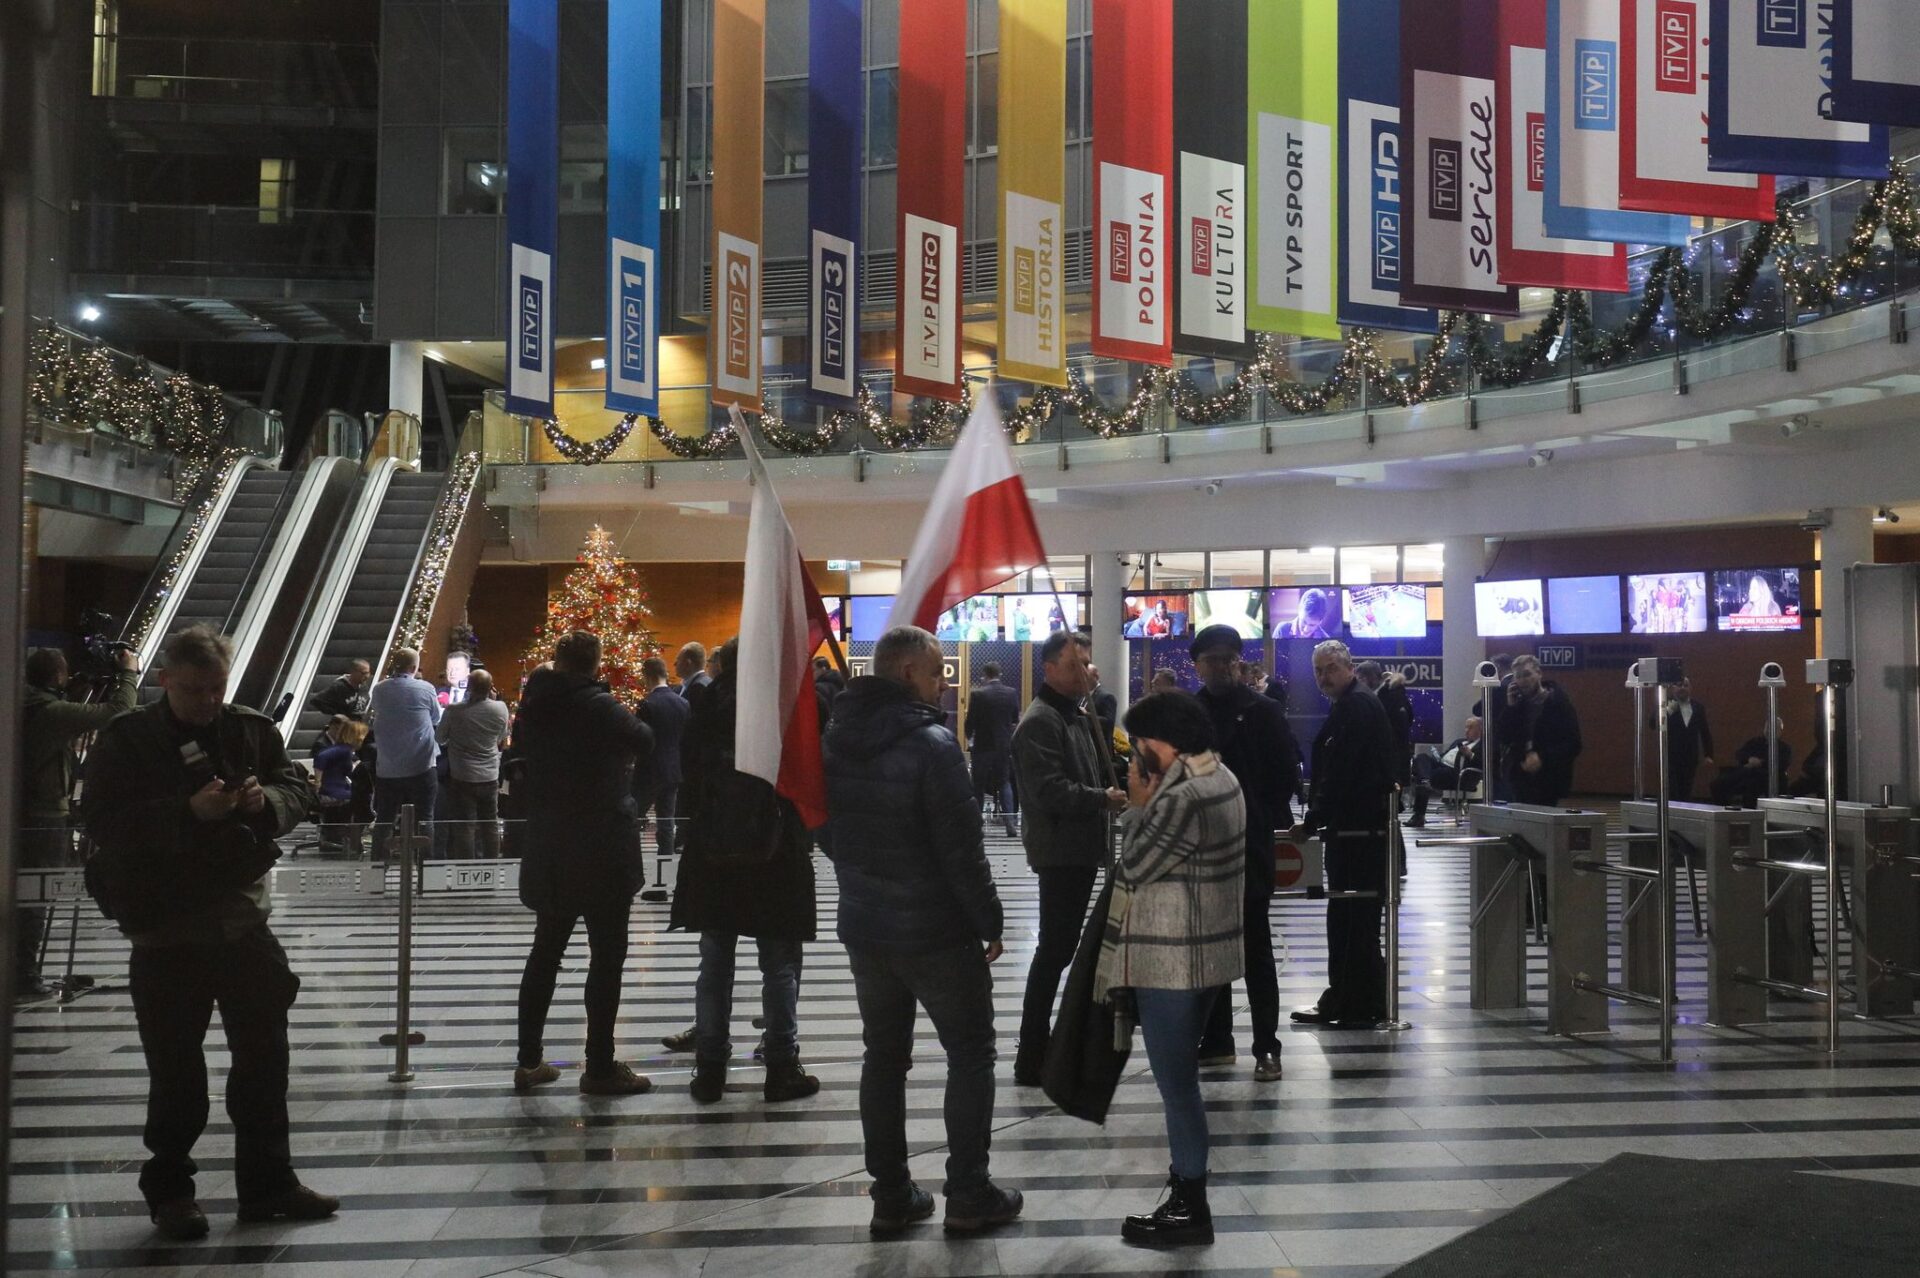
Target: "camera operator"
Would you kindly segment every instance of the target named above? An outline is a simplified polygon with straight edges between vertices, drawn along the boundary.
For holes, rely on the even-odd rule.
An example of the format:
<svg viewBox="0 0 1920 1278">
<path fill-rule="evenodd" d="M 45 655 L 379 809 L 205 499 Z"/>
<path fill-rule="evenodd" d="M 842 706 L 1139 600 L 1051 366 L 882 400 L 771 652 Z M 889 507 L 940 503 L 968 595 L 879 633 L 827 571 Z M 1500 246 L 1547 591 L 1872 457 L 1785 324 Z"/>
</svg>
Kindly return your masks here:
<svg viewBox="0 0 1920 1278">
<path fill-rule="evenodd" d="M 290 1164 L 288 1110 L 288 1013 L 300 985 L 270 928 L 269 872 L 280 852 L 275 840 L 303 820 L 307 792 L 271 719 L 224 701 L 232 658 L 231 642 L 209 626 L 194 626 L 170 636 L 163 647 L 162 700 L 108 724 L 89 753 L 84 820 L 97 848 L 88 867 L 89 889 L 132 942 L 129 988 L 150 1080 L 144 1140 L 152 1154 L 140 1174 L 140 1188 L 161 1236 L 178 1242 L 206 1236 L 209 1223 L 194 1197 L 193 1146 L 205 1128 L 209 1109 L 204 1041 L 213 1008 L 219 1006 L 231 1059 L 224 1099 L 233 1126 L 235 1189 L 241 1221 L 318 1220 L 336 1212 L 339 1201 L 301 1186 Z"/>
<path fill-rule="evenodd" d="M 138 659 L 129 647 L 113 649 L 114 677 L 105 699 L 88 705 L 66 699 L 70 670 L 64 653 L 56 648 L 37 649 L 27 654 L 21 724 L 23 757 L 21 868 L 53 868 L 71 864 L 73 851 L 69 809 L 72 795 L 76 740 L 103 728 L 110 720 L 137 705 Z M 16 994 L 21 997 L 35 997 L 48 992 L 39 972 L 40 942 L 46 920 L 40 907 L 22 907 L 16 915 Z"/>
</svg>

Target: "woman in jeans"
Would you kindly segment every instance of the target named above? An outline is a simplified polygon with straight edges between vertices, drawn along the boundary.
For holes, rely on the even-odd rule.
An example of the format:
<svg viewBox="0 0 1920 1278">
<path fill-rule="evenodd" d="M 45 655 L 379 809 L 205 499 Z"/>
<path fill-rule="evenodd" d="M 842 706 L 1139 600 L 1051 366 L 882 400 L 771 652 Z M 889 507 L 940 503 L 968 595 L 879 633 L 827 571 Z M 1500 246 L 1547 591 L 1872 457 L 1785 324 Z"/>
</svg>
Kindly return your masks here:
<svg viewBox="0 0 1920 1278">
<path fill-rule="evenodd" d="M 1211 1242 L 1214 1236 L 1206 1194 L 1208 1131 L 1198 1077 L 1198 1048 L 1216 993 L 1244 973 L 1242 940 L 1245 809 L 1240 783 L 1213 752 L 1213 729 L 1205 708 L 1185 692 L 1152 694 L 1128 709 L 1122 724 L 1132 742 L 1134 762 L 1128 773 L 1130 799 L 1096 988 L 1128 988 L 1133 994 L 1150 1064 L 1163 1101 L 1171 1151 L 1169 1193 L 1155 1211 L 1125 1219 L 1123 1238 L 1155 1247 Z"/>
</svg>

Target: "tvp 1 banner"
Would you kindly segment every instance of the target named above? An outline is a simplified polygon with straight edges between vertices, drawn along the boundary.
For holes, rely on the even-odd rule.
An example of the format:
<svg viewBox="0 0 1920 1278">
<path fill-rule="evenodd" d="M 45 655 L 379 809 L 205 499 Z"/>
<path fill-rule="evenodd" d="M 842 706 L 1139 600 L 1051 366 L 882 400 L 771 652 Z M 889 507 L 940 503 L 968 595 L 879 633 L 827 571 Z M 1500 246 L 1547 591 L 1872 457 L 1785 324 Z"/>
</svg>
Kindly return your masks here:
<svg viewBox="0 0 1920 1278">
<path fill-rule="evenodd" d="M 1173 123 L 1177 204 L 1174 349 L 1183 353 L 1237 360 L 1250 358 L 1253 348 L 1248 338 L 1249 228 L 1246 192 L 1247 128 L 1247 60 L 1237 52 L 1246 48 L 1249 0 L 1175 0 L 1173 50 L 1175 93 Z"/>
<path fill-rule="evenodd" d="M 1889 170 L 1889 132 L 1884 125 L 1844 121 L 1833 116 L 1832 75 L 1834 41 L 1832 0 L 1711 0 L 1709 144 L 1710 165 L 1717 171 L 1865 178 L 1885 177 Z M 1906 21 L 1920 21 L 1920 14 L 1907 10 Z"/>
<path fill-rule="evenodd" d="M 761 287 L 765 0 L 716 0 L 713 7 L 712 172 L 713 243 L 712 250 L 712 403 L 760 412 Z"/>
<path fill-rule="evenodd" d="M 661 0 L 608 0 L 608 170 L 607 174 L 608 286 L 606 407 L 617 412 L 658 416 L 658 283 L 661 99 Z"/>
<path fill-rule="evenodd" d="M 957 402 L 962 398 L 960 363 L 961 260 L 960 244 L 965 202 L 964 159 L 967 94 L 967 0 L 911 0 L 900 7 L 898 136 L 910 142 L 899 148 L 897 181 L 898 315 L 896 386 L 900 393 Z"/>
<path fill-rule="evenodd" d="M 507 156 L 511 180 L 506 197 L 506 227 L 510 253 L 507 286 L 508 357 L 506 405 L 509 412 L 545 419 L 553 415 L 553 263 L 558 231 L 558 0 L 508 0 L 508 48 Z"/>
<path fill-rule="evenodd" d="M 1169 204 L 1172 167 L 1172 0 L 1093 0 L 1093 138 L 1095 231 L 1092 351 L 1097 355 L 1166 366 L 1171 364 L 1170 291 L 1173 216 Z"/>
<path fill-rule="evenodd" d="M 1066 386 L 1064 175 L 1066 0 L 999 0 L 999 287 L 998 312 L 999 373 L 1039 385 Z"/>
<path fill-rule="evenodd" d="M 1248 9 L 1248 110 L 1250 223 L 1253 228 L 1252 289 L 1248 326 L 1258 330 L 1338 340 L 1341 331 L 1336 315 L 1339 164 L 1336 141 L 1339 112 L 1337 0 L 1260 0 Z"/>
<path fill-rule="evenodd" d="M 1831 114 L 1834 119 L 1897 126 L 1920 126 L 1920 20 L 1920 13 L 1910 0 L 1832 0 L 1833 57 Z"/>
<path fill-rule="evenodd" d="M 1400 305 L 1400 289 L 1404 279 L 1403 224 L 1408 207 L 1399 61 L 1401 0 L 1343 0 L 1339 7 L 1339 141 L 1340 191 L 1337 318 L 1344 324 L 1429 333 L 1438 328 L 1435 311 Z"/>
<path fill-rule="evenodd" d="M 861 199 L 865 81 L 861 67 L 863 0 L 812 0 L 810 12 L 808 216 L 809 222 L 809 338 L 808 386 L 812 399 L 829 407 L 851 407 L 855 401 L 859 354 Z"/>
<path fill-rule="evenodd" d="M 1624 209 L 1745 220 L 1774 220 L 1774 180 L 1772 175 L 1716 172 L 1709 165 L 1708 3 L 1704 0 L 1621 0 L 1621 98 L 1620 202 Z"/>
</svg>

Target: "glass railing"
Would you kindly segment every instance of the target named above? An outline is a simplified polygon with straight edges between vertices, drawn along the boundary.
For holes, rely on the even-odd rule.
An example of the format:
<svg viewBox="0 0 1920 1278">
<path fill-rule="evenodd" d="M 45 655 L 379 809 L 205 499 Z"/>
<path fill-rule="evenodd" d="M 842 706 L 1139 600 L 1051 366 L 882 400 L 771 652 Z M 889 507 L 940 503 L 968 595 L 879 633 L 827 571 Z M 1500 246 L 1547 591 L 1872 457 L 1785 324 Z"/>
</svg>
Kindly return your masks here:
<svg viewBox="0 0 1920 1278">
<path fill-rule="evenodd" d="M 1054 446 L 1109 439 L 1116 456 L 1154 446 L 1162 433 L 1268 428 L 1274 443 L 1353 437 L 1357 413 L 1383 433 L 1458 424 L 1459 413 L 1420 412 L 1412 405 L 1472 396 L 1481 418 L 1546 411 L 1572 402 L 1569 379 L 1581 379 L 1580 396 L 1606 400 L 1779 366 L 1782 347 L 1743 340 L 1807 329 L 1803 354 L 1886 338 L 1885 324 L 1822 324 L 1920 287 L 1920 242 L 1896 243 L 1874 208 L 1882 183 L 1801 184 L 1785 191 L 1786 225 L 1742 222 L 1713 226 L 1683 249 L 1638 248 L 1629 257 L 1629 292 L 1610 295 L 1523 289 L 1519 316 L 1502 319 L 1447 317 L 1441 335 L 1375 332 L 1370 345 L 1282 337 L 1262 338 L 1257 365 L 1182 357 L 1170 375 L 1084 353 L 1069 358 L 1071 389 L 1064 395 L 1019 383 L 990 381 L 991 366 L 968 366 L 970 394 L 994 394 L 1018 444 Z M 815 456 L 945 447 L 964 414 L 895 393 L 890 369 L 863 372 L 864 412 L 828 415 L 809 403 L 799 369 L 770 367 L 762 385 L 771 420 L 755 422 L 756 438 L 769 455 Z M 705 460 L 710 433 L 721 423 L 704 384 L 663 389 L 658 427 L 674 438 L 663 442 L 649 423 L 635 424 L 603 460 L 614 463 Z M 569 461 L 545 425 L 506 413 L 501 396 L 491 393 L 484 412 L 485 457 L 494 464 Z M 625 428 L 597 387 L 556 393 L 556 425 L 572 441 L 591 444 Z M 1902 179 L 1884 187 L 1897 200 L 1916 199 Z M 738 456 L 737 445 L 723 444 L 711 456 Z M 1788 278 L 1778 265 L 1784 251 L 1794 262 Z"/>
<path fill-rule="evenodd" d="M 94 38 L 94 96 L 170 102 L 374 109 L 378 99 L 378 61 L 376 48 L 371 44 L 107 35 Z"/>
<path fill-rule="evenodd" d="M 376 225 L 372 211 L 357 210 L 102 202 L 77 202 L 73 209 L 78 242 L 76 270 L 91 274 L 130 274 L 323 279 L 364 279 L 372 277 Z"/>
</svg>

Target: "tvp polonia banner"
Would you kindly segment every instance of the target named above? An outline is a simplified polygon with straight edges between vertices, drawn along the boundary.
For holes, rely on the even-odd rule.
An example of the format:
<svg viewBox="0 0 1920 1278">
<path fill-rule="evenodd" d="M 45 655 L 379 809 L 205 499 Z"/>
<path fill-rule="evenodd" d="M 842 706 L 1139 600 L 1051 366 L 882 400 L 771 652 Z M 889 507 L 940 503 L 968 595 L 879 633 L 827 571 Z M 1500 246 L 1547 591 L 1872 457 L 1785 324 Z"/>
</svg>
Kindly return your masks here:
<svg viewBox="0 0 1920 1278">
<path fill-rule="evenodd" d="M 1884 125 L 1842 121 L 1833 117 L 1830 69 L 1833 35 L 1828 18 L 1834 6 L 1805 0 L 1711 0 L 1709 154 L 1713 170 L 1865 178 L 1885 177 L 1889 170 L 1889 134 Z M 1920 21 L 1920 15 L 1902 5 L 1906 22 Z"/>
<path fill-rule="evenodd" d="M 1247 122 L 1247 60 L 1236 52 L 1247 48 L 1248 0 L 1174 0 L 1173 71 L 1179 90 L 1174 99 L 1173 132 L 1177 205 L 1174 348 L 1182 353 L 1239 360 L 1250 358 L 1253 349 L 1247 335 L 1250 232 L 1246 196 Z"/>
<path fill-rule="evenodd" d="M 1404 135 L 1401 122 L 1399 55 L 1401 0 L 1343 0 L 1339 7 L 1340 191 L 1337 315 L 1341 323 L 1415 332 L 1435 332 L 1438 316 L 1431 310 L 1400 305 L 1400 290 L 1404 278 L 1403 225 L 1407 205 Z"/>
<path fill-rule="evenodd" d="M 1093 0 L 1093 25 L 1099 36 L 1092 48 L 1094 199 L 1096 217 L 1092 350 L 1096 355 L 1163 365 L 1171 364 L 1169 305 L 1173 218 L 1168 205 L 1172 163 L 1172 0 Z"/>
<path fill-rule="evenodd" d="M 1064 172 L 1066 0 L 999 0 L 999 277 L 998 324 L 999 370 L 1005 377 L 1064 388 L 1066 384 L 1064 282 Z"/>
<path fill-rule="evenodd" d="M 1833 50 L 1831 115 L 1838 120 L 1905 126 L 1920 125 L 1920 23 L 1912 0 L 1837 0 L 1832 9 Z"/>
<path fill-rule="evenodd" d="M 510 172 L 518 175 L 509 185 L 506 202 L 509 261 L 507 311 L 509 353 L 506 402 L 508 412 L 541 418 L 553 416 L 553 259 L 557 240 L 558 198 L 558 0 L 508 0 L 508 50 L 507 158 Z"/>
<path fill-rule="evenodd" d="M 608 170 L 607 174 L 608 284 L 606 407 L 617 412 L 658 416 L 658 298 L 657 275 L 659 239 L 661 92 L 658 69 L 661 64 L 660 0 L 608 0 Z"/>
<path fill-rule="evenodd" d="M 832 407 L 851 407 L 855 400 L 859 342 L 861 202 L 864 80 L 861 65 L 863 0 L 812 0 L 810 14 L 809 75 L 809 389 L 814 400 Z"/>
<path fill-rule="evenodd" d="M 1339 113 L 1337 0 L 1261 0 L 1248 9 L 1248 110 L 1250 223 L 1254 228 L 1249 326 L 1258 330 L 1337 340 L 1341 334 L 1336 315 L 1338 212 L 1338 162 L 1336 134 Z"/>
<path fill-rule="evenodd" d="M 1592 240 L 1563 239 L 1547 235 L 1544 220 L 1546 157 L 1546 10 L 1544 0 L 1500 0 L 1496 92 L 1498 123 L 1497 167 L 1499 187 L 1499 276 L 1503 284 L 1623 292 L 1628 288 L 1624 245 Z"/>
<path fill-rule="evenodd" d="M 712 249 L 712 403 L 757 412 L 760 408 L 761 261 L 764 82 L 764 0 L 715 0 L 713 10 L 712 169 L 713 242 Z"/>
<path fill-rule="evenodd" d="M 1774 179 L 1771 174 L 1721 173 L 1710 169 L 1707 128 L 1710 106 L 1708 86 L 1708 6 L 1705 0 L 1621 0 L 1622 122 L 1620 157 L 1621 206 L 1629 210 L 1768 221 L 1774 220 Z"/>
<path fill-rule="evenodd" d="M 900 147 L 897 173 L 898 321 L 896 386 L 900 393 L 958 402 L 961 397 L 960 352 L 960 241 L 964 202 L 967 17 L 966 0 L 916 0 L 899 6 L 898 136 L 909 143 Z"/>
<path fill-rule="evenodd" d="M 1497 0 L 1420 0 L 1403 6 L 1401 36 L 1402 97 L 1408 154 L 1406 187 L 1412 204 L 1405 221 L 1403 240 L 1409 268 L 1401 299 L 1414 304 L 1496 313 L 1517 313 L 1517 292 L 1500 283 L 1497 248 L 1496 117 L 1496 58 Z M 1463 33 L 1479 33 L 1480 38 L 1463 38 Z"/>
</svg>

